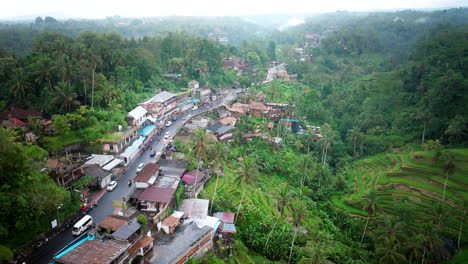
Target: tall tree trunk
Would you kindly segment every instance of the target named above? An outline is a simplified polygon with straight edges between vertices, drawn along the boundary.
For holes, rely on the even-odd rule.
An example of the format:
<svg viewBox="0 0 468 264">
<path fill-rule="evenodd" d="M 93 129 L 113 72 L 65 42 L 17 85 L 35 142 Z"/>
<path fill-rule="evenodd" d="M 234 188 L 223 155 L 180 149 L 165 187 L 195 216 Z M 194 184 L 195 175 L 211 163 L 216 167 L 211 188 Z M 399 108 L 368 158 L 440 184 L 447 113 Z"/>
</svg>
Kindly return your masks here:
<svg viewBox="0 0 468 264">
<path fill-rule="evenodd" d="M 216 173 L 217 177 L 216 178 L 215 187 L 211 203 L 210 207 L 210 211 L 208 212 L 212 213 L 212 210 L 216 194 L 217 190 L 218 183 L 219 177 L 219 173 Z"/>
<path fill-rule="evenodd" d="M 459 249 L 460 249 L 460 243 L 462 231 L 463 224 L 466 214 L 466 209 L 464 209 L 464 211 L 462 219 L 460 225 L 459 231 L 457 244 Z"/>
<path fill-rule="evenodd" d="M 245 193 L 245 187 L 244 189 L 243 194 L 242 194 L 240 203 L 239 204 L 237 212 L 235 218 L 234 224 L 235 224 L 239 216 L 239 214 L 243 200 Z"/>
<path fill-rule="evenodd" d="M 267 237 L 267 239 L 265 243 L 265 247 L 264 245 L 265 249 L 266 249 L 270 238 L 278 222 L 281 217 L 281 212 L 280 214 L 276 220 L 272 228 Z"/>
<path fill-rule="evenodd" d="M 87 102 L 87 93 L 86 84 L 86 80 L 84 77 L 83 81 L 84 97 L 84 103 L 86 106 Z"/>
<path fill-rule="evenodd" d="M 444 185 L 443 193 L 443 197 L 442 201 L 445 201 L 445 197 L 447 182 L 448 182 L 449 174 L 447 173 Z"/>
<path fill-rule="evenodd" d="M 421 264 L 424 264 L 424 259 L 426 251 L 426 249 L 424 246 L 422 258 L 421 262 L 422 260 Z"/>
<path fill-rule="evenodd" d="M 293 248 L 297 234 L 298 230 L 298 228 L 297 226 L 293 237 L 293 238 L 291 246 L 290 253 L 288 261 L 288 264 L 290 263 L 292 255 L 293 249 Z"/>
<path fill-rule="evenodd" d="M 424 120 L 423 131 L 422 136 L 421 147 L 424 148 L 425 133 L 426 127 L 426 120 Z"/>
<path fill-rule="evenodd" d="M 198 158 L 198 162 L 196 174 L 194 187 L 195 189 L 195 193 L 194 197 L 197 198 L 197 191 L 198 179 L 198 175 L 200 168 L 200 158 Z M 200 157 L 200 155 L 197 156 Z"/>
<path fill-rule="evenodd" d="M 356 146 L 357 142 L 355 140 L 354 145 L 354 156 L 356 156 Z"/>
<path fill-rule="evenodd" d="M 361 242 L 360 243 L 362 244 L 364 239 L 368 224 L 370 216 L 368 216 L 365 227 L 363 234 L 361 238 Z"/>
<path fill-rule="evenodd" d="M 92 93 L 91 104 L 91 108 L 95 107 L 94 106 L 94 97 L 95 81 L 95 70 L 93 67 L 92 76 Z"/>
</svg>

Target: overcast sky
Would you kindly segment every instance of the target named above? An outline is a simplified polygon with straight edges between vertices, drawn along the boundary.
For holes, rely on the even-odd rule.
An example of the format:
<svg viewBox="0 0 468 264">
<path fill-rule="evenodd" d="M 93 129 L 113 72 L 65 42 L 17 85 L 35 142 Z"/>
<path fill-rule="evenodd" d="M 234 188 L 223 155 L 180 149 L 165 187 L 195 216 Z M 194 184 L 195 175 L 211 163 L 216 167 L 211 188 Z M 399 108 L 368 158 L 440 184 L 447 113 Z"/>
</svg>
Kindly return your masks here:
<svg viewBox="0 0 468 264">
<path fill-rule="evenodd" d="M 468 0 L 284 0 L 280 1 L 276 0 L 170 0 L 58 0 L 6 0 L 1 4 L 0 13 L 0 18 L 10 18 L 35 15 L 47 15 L 70 18 L 103 18 L 110 16 L 119 15 L 123 17 L 146 17 L 170 15 L 193 16 L 205 15 L 214 16 L 264 14 L 297 14 L 331 12 L 338 10 L 359 11 L 382 9 L 409 8 L 438 8 L 468 6 Z"/>
</svg>

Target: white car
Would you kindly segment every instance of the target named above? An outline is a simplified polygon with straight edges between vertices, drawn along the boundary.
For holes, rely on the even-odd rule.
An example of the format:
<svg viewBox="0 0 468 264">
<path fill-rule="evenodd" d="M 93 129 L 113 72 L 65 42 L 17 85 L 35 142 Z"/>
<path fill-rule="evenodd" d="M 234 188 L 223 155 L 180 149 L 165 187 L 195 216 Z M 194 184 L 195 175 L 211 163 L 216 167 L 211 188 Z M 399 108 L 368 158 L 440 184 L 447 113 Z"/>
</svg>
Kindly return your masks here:
<svg viewBox="0 0 468 264">
<path fill-rule="evenodd" d="M 170 133 L 168 130 L 165 134 L 164 138 L 166 139 L 169 138 L 170 134 Z"/>
<path fill-rule="evenodd" d="M 115 181 L 111 181 L 107 186 L 107 191 L 113 191 L 116 187 L 117 186 L 117 182 Z"/>
<path fill-rule="evenodd" d="M 192 110 L 197 110 L 198 108 L 198 106 L 194 106 L 193 105 Z"/>
<path fill-rule="evenodd" d="M 137 168 L 136 171 L 138 173 L 142 170 L 145 165 L 144 163 L 140 163 Z"/>
<path fill-rule="evenodd" d="M 172 121 L 168 121 L 166 124 L 166 127 L 168 127 L 172 125 Z"/>
</svg>

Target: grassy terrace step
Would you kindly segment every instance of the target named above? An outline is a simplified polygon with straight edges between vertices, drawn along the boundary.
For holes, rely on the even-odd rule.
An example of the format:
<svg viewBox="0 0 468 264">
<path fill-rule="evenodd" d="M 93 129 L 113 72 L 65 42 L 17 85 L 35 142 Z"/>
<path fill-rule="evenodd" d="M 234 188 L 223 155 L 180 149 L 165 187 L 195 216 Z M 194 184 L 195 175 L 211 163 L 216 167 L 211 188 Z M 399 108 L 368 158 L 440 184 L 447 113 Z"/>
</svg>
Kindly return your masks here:
<svg viewBox="0 0 468 264">
<path fill-rule="evenodd" d="M 378 194 L 386 195 L 399 194 L 404 195 L 408 197 L 412 197 L 411 196 L 418 198 L 422 200 L 428 200 L 429 203 L 435 202 L 439 201 L 439 200 L 432 197 L 421 194 L 417 194 L 412 192 L 408 192 L 399 190 L 393 190 L 390 192 L 385 191 L 381 192 L 379 190 Z M 397 197 L 403 197 L 401 196 L 394 196 Z"/>
<path fill-rule="evenodd" d="M 432 185 L 423 183 L 413 180 L 404 178 L 400 178 L 390 177 L 390 182 L 397 183 L 401 183 L 409 185 L 416 188 L 429 190 L 436 193 L 443 194 L 443 190 L 442 188 L 438 188 Z M 446 196 L 450 197 L 454 197 L 457 195 L 456 194 L 448 190 L 446 190 Z"/>
<path fill-rule="evenodd" d="M 428 175 L 412 174 L 408 174 L 392 173 L 387 176 L 392 177 L 411 179 L 427 184 L 433 185 L 438 188 L 443 188 L 444 182 L 445 182 L 445 178 L 441 178 L 436 176 Z M 458 189 L 459 191 L 463 191 L 466 186 L 465 184 L 459 183 L 454 179 L 449 178 L 447 182 L 448 189 L 449 188 Z"/>
<path fill-rule="evenodd" d="M 353 207 L 346 205 L 343 200 L 345 199 L 336 196 L 331 199 L 332 203 L 339 208 L 344 210 L 350 213 L 359 215 L 363 216 L 367 216 L 367 213 L 362 210 L 357 209 Z"/>
</svg>

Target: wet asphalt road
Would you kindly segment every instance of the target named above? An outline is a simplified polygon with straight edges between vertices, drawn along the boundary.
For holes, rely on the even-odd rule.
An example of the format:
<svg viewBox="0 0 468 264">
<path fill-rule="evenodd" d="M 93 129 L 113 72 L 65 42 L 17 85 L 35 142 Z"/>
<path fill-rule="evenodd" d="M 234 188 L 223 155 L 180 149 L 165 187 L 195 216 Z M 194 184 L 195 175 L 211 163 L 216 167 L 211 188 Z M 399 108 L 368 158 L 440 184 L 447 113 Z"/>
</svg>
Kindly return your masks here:
<svg viewBox="0 0 468 264">
<path fill-rule="evenodd" d="M 113 191 L 105 193 L 98 201 L 98 206 L 91 210 L 88 214 L 92 216 L 94 223 L 98 224 L 102 222 L 105 217 L 113 213 L 112 200 L 122 201 L 122 198 L 128 195 L 132 187 L 128 185 L 128 181 L 136 176 L 136 167 L 141 163 L 157 162 L 160 156 L 150 157 L 150 153 L 154 151 L 158 152 L 162 152 L 172 138 L 189 119 L 195 116 L 220 106 L 227 101 L 233 100 L 236 96 L 231 92 L 226 98 L 213 102 L 209 107 L 200 107 L 198 110 L 187 112 L 177 116 L 177 120 L 172 122 L 171 127 L 164 127 L 159 136 L 155 135 L 153 142 L 153 149 L 144 150 L 132 163 L 128 165 L 126 173 L 119 178 L 117 187 Z M 72 226 L 57 236 L 51 239 L 43 246 L 32 254 L 26 263 L 42 264 L 51 263 L 54 255 L 59 251 L 75 240 L 81 239 L 81 237 L 74 237 L 71 232 Z M 164 135 L 168 130 L 170 134 L 169 139 L 164 139 Z M 186 117 L 185 121 L 182 117 Z"/>
</svg>

